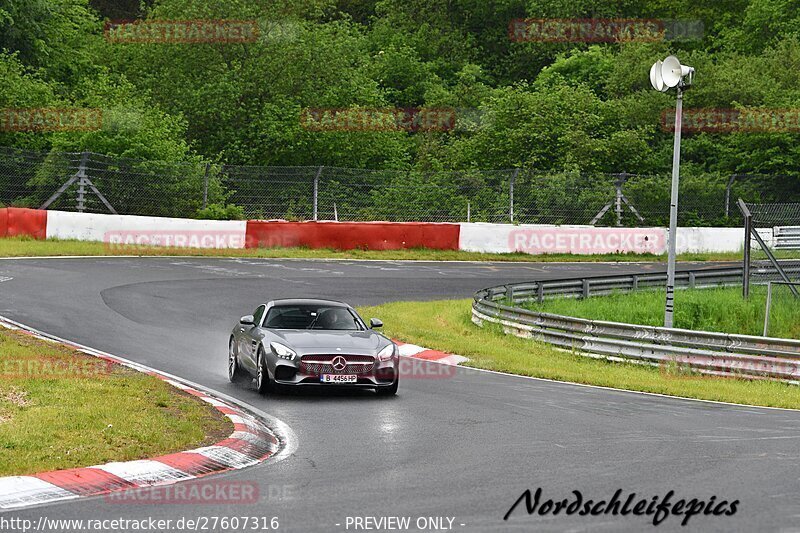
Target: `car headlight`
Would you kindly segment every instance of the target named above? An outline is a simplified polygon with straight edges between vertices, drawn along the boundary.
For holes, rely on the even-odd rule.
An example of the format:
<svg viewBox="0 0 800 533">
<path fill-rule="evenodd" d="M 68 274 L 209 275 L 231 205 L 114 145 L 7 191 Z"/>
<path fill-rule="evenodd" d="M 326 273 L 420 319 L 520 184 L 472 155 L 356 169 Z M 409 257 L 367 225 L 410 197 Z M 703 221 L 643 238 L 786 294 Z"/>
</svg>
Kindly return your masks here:
<svg viewBox="0 0 800 533">
<path fill-rule="evenodd" d="M 394 355 L 395 351 L 395 344 L 389 344 L 378 353 L 378 361 L 387 361 L 391 360 Z"/>
<path fill-rule="evenodd" d="M 296 352 L 289 348 L 279 343 L 275 342 L 271 342 L 270 347 L 274 354 L 281 358 L 288 360 L 293 360 L 296 355 Z"/>
</svg>

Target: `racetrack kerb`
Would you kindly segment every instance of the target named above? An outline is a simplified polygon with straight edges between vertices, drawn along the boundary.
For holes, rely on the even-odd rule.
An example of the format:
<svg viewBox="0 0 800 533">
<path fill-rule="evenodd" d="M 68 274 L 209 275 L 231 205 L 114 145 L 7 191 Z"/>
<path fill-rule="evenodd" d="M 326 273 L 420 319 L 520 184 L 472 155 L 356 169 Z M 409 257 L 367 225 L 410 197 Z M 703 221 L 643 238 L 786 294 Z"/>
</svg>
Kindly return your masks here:
<svg viewBox="0 0 800 533">
<path fill-rule="evenodd" d="M 234 426 L 210 405 L 154 377 L 79 352 L 69 347 L 44 341 L 18 331 L 0 328 L 0 362 L 4 371 L 0 375 L 0 445 L 6 452 L 0 466 L 0 476 L 30 474 L 48 470 L 57 470 L 87 466 L 108 462 L 140 459 L 212 444 L 228 436 Z"/>
</svg>

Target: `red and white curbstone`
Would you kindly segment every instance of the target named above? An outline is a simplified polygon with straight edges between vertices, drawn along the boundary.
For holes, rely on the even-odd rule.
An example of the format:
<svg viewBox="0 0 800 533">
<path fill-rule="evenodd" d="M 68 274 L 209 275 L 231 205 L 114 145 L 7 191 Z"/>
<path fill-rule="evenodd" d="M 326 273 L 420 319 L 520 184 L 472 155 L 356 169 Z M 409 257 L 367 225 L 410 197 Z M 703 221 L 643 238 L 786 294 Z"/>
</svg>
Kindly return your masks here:
<svg viewBox="0 0 800 533">
<path fill-rule="evenodd" d="M 435 350 L 428 349 L 417 345 L 394 340 L 398 346 L 399 354 L 402 356 L 436 362 L 451 365 L 458 365 L 469 360 L 469 359 L 460 355 L 451 354 Z"/>
<path fill-rule="evenodd" d="M 271 458 L 284 447 L 283 437 L 259 419 L 239 408 L 177 379 L 136 363 L 102 352 L 68 342 L 32 329 L 0 316 L 0 326 L 15 330 L 52 342 L 59 342 L 86 354 L 132 368 L 160 379 L 212 405 L 233 423 L 234 431 L 228 438 L 214 445 L 143 460 L 110 463 L 94 466 L 40 473 L 32 475 L 0 477 L 0 509 L 9 509 L 88 496 L 95 496 L 117 491 L 166 485 L 254 465 Z"/>
</svg>

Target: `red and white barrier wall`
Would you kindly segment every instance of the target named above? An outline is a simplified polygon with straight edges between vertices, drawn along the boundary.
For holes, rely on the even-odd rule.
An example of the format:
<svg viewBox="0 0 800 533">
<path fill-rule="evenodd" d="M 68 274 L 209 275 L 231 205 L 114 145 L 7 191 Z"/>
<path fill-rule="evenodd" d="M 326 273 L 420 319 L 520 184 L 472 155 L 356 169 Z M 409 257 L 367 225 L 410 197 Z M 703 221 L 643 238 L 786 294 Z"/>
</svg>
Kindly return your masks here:
<svg viewBox="0 0 800 533">
<path fill-rule="evenodd" d="M 292 222 L 280 220 L 221 221 L 48 211 L 17 208 L 2 208 L 0 212 L 0 236 L 28 235 L 38 239 L 53 238 L 105 242 L 111 245 L 141 245 L 204 248 L 304 247 L 313 248 L 384 250 L 419 248 L 497 253 L 562 254 L 649 253 L 658 255 L 666 253 L 668 231 L 664 228 L 602 228 L 587 226 L 520 225 L 479 223 L 359 222 Z M 707 252 L 738 252 L 745 246 L 742 228 L 702 228 L 678 227 L 677 242 L 678 253 Z M 773 242 L 773 229 L 758 230 L 769 245 Z"/>
</svg>

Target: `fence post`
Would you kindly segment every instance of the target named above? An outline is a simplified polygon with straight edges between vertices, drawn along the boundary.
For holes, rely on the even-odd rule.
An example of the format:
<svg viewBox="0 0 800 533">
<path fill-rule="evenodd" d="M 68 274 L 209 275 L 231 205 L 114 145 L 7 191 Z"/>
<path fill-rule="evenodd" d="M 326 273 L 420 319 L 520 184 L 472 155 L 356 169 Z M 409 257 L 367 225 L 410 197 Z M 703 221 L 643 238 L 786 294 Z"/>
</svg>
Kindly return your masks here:
<svg viewBox="0 0 800 533">
<path fill-rule="evenodd" d="M 78 181 L 77 202 L 77 212 L 85 212 L 85 186 L 86 170 L 89 154 L 88 150 L 81 153 L 81 159 L 77 175 L 79 179 Z"/>
<path fill-rule="evenodd" d="M 729 178 L 726 188 L 725 195 L 725 219 L 729 218 L 729 214 L 730 196 L 732 185 L 734 181 L 739 175 L 732 174 Z"/>
<path fill-rule="evenodd" d="M 514 222 L 514 191 L 515 181 L 519 173 L 520 169 L 516 168 L 510 178 L 509 185 L 509 214 L 510 222 Z"/>
<path fill-rule="evenodd" d="M 750 273 L 750 261 L 751 251 L 750 247 L 751 239 L 752 215 L 743 200 L 740 197 L 738 204 L 744 219 L 744 239 L 743 262 L 743 277 L 742 281 L 743 295 L 744 299 L 749 297 Z"/>
<path fill-rule="evenodd" d="M 319 167 L 314 177 L 313 184 L 313 220 L 316 221 L 318 220 L 318 199 L 319 181 L 321 174 L 323 170 L 323 166 L 319 166 Z"/>
<path fill-rule="evenodd" d="M 205 209 L 207 208 L 208 194 L 209 174 L 210 172 L 210 163 L 206 163 L 204 175 L 203 199 L 202 208 Z"/>
<path fill-rule="evenodd" d="M 623 196 L 622 189 L 623 185 L 627 180 L 628 176 L 628 172 L 623 172 L 616 175 L 615 190 L 615 201 L 616 223 L 617 228 L 622 226 L 622 200 Z"/>
<path fill-rule="evenodd" d="M 768 287 L 766 303 L 765 310 L 765 319 L 764 323 L 763 336 L 766 337 L 768 336 L 769 322 L 770 311 L 772 298 L 772 288 L 773 282 L 768 280 Z"/>
</svg>

